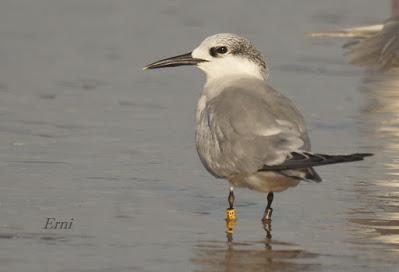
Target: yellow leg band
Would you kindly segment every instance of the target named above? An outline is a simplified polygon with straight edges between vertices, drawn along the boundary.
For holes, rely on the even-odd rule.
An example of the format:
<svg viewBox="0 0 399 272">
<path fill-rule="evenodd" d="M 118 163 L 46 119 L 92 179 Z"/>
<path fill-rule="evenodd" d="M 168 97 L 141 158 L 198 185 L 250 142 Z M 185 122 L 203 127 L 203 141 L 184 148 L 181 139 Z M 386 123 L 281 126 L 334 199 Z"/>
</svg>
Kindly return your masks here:
<svg viewBox="0 0 399 272">
<path fill-rule="evenodd" d="M 236 210 L 233 208 L 228 208 L 226 211 L 227 221 L 231 221 L 236 220 Z"/>
</svg>

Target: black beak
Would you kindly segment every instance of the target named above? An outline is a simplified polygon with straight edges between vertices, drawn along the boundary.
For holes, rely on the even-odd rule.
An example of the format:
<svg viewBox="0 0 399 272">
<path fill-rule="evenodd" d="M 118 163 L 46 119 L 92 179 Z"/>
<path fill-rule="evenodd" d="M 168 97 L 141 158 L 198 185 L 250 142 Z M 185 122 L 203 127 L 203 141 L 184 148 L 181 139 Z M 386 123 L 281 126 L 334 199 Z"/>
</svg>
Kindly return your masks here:
<svg viewBox="0 0 399 272">
<path fill-rule="evenodd" d="M 186 65 L 195 65 L 202 62 L 206 61 L 206 60 L 194 58 L 192 56 L 192 52 L 185 54 L 169 58 L 164 59 L 150 64 L 143 68 L 143 70 L 154 69 L 168 67 L 172 67 Z"/>
</svg>

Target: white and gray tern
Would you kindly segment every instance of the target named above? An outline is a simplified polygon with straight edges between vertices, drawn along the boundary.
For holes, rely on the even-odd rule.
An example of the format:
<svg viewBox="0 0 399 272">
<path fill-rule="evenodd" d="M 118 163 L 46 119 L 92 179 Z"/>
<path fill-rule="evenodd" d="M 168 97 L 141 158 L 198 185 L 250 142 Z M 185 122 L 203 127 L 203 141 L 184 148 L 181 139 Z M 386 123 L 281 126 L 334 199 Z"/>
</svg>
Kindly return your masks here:
<svg viewBox="0 0 399 272">
<path fill-rule="evenodd" d="M 229 202 L 232 209 L 234 198 L 232 187 L 244 187 L 254 190 L 268 193 L 267 199 L 268 203 L 262 220 L 270 220 L 272 212 L 271 204 L 273 200 L 273 193 L 283 191 L 290 187 L 296 186 L 301 180 L 320 182 L 322 180 L 312 167 L 328 164 L 357 161 L 373 154 L 366 153 L 358 153 L 347 155 L 329 155 L 310 152 L 311 147 L 303 117 L 291 100 L 279 93 L 267 84 L 268 71 L 266 63 L 262 55 L 251 42 L 246 39 L 233 34 L 223 33 L 208 37 L 192 52 L 152 63 L 143 69 L 150 69 L 188 65 L 195 65 L 206 73 L 207 80 L 197 106 L 196 117 L 196 145 L 199 156 L 206 169 L 215 177 L 227 179 L 231 183 Z"/>
</svg>

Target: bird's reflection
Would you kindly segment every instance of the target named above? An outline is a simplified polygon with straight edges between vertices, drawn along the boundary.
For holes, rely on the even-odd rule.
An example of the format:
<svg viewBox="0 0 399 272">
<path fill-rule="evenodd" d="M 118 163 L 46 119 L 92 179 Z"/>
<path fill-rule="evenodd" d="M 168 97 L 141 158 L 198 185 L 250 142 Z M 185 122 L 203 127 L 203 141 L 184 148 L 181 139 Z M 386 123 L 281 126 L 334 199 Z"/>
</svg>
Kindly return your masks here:
<svg viewBox="0 0 399 272">
<path fill-rule="evenodd" d="M 265 246 L 271 249 L 271 245 L 268 244 L 270 243 L 272 238 L 271 231 L 272 229 L 271 224 L 271 220 L 264 220 L 266 221 L 262 221 L 262 225 L 265 232 L 266 233 L 265 238 Z M 233 242 L 233 237 L 236 225 L 236 220 L 230 220 L 226 219 L 226 234 L 227 242 Z"/>
<path fill-rule="evenodd" d="M 360 205 L 349 213 L 349 221 L 356 226 L 355 232 L 361 235 L 355 241 L 362 244 L 367 243 L 389 245 L 390 251 L 397 251 L 399 254 L 399 68 L 386 71 L 368 71 L 359 88 L 364 95 L 366 101 L 365 106 L 359 114 L 359 127 L 365 145 L 372 145 L 372 148 L 378 150 L 378 160 L 379 164 L 373 165 L 368 172 L 369 177 L 368 182 L 359 183 L 355 185 L 355 192 L 357 193 Z"/>
<path fill-rule="evenodd" d="M 265 232 L 265 238 L 257 241 L 239 241 L 238 233 L 235 233 L 236 222 L 230 224 L 227 220 L 226 225 L 226 235 L 227 237 L 225 241 L 199 241 L 195 249 L 195 256 L 191 262 L 200 268 L 195 271 L 224 271 L 228 272 L 241 271 L 305 271 L 312 270 L 316 267 L 320 267 L 320 264 L 315 263 L 314 260 L 319 255 L 302 250 L 298 245 L 272 240 L 271 231 L 271 221 L 264 222 L 262 226 Z"/>
<path fill-rule="evenodd" d="M 235 229 L 236 224 L 236 220 L 227 220 L 226 218 L 226 234 L 227 242 L 231 243 L 232 241 L 233 243 L 233 237 Z"/>
<path fill-rule="evenodd" d="M 266 238 L 267 240 L 271 240 L 272 238 L 271 232 L 272 230 L 271 224 L 271 220 L 266 220 L 268 221 L 262 221 L 263 229 L 265 230 L 266 234 Z"/>
</svg>

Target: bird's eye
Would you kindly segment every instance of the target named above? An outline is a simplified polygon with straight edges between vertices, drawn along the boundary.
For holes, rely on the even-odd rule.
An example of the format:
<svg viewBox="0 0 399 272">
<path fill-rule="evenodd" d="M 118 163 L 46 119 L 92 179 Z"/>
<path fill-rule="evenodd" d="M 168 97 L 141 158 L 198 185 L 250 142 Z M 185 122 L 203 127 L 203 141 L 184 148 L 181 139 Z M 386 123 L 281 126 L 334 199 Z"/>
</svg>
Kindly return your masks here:
<svg viewBox="0 0 399 272">
<path fill-rule="evenodd" d="M 219 47 L 217 47 L 216 52 L 220 54 L 224 54 L 227 53 L 227 47 L 223 46 Z"/>
<path fill-rule="evenodd" d="M 228 52 L 228 50 L 226 46 L 221 46 L 217 47 L 212 47 L 210 50 L 210 55 L 214 57 L 218 57 L 216 56 L 219 55 L 224 54 Z"/>
</svg>

